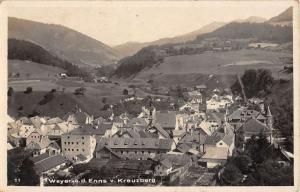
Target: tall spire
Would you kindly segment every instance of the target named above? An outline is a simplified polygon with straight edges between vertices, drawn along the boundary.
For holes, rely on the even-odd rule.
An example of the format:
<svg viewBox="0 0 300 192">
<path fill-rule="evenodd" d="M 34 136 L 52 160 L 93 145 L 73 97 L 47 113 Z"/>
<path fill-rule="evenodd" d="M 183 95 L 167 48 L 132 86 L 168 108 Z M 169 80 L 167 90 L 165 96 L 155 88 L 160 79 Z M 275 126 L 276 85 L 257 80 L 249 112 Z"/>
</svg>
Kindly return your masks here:
<svg viewBox="0 0 300 192">
<path fill-rule="evenodd" d="M 267 112 L 267 117 L 272 117 L 272 115 L 269 107 L 268 105 Z"/>
</svg>

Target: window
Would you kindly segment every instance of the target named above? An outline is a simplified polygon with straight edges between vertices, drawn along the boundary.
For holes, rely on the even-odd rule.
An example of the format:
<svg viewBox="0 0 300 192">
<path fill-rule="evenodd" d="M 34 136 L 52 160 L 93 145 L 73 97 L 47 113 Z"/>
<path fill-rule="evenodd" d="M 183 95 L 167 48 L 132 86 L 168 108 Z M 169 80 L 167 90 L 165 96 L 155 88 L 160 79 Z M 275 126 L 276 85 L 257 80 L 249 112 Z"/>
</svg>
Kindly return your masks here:
<svg viewBox="0 0 300 192">
<path fill-rule="evenodd" d="M 84 137 L 81 138 L 84 139 Z"/>
<path fill-rule="evenodd" d="M 67 143 L 68 142 L 64 142 L 65 146 Z"/>
<path fill-rule="evenodd" d="M 73 146 L 74 143 L 75 142 L 71 142 Z"/>
<path fill-rule="evenodd" d="M 77 146 L 79 143 L 80 142 L 77 142 Z"/>
<path fill-rule="evenodd" d="M 82 145 L 84 145 L 84 142 L 82 142 Z"/>
<path fill-rule="evenodd" d="M 70 145 L 70 142 L 68 142 L 68 145 Z"/>
<path fill-rule="evenodd" d="M 82 151 L 85 151 L 83 148 Z"/>
<path fill-rule="evenodd" d="M 68 151 L 66 150 L 68 149 L 64 148 L 65 151 Z"/>
<path fill-rule="evenodd" d="M 74 149 L 71 150 L 74 151 Z"/>
<path fill-rule="evenodd" d="M 79 149 L 76 150 L 79 151 Z"/>
</svg>

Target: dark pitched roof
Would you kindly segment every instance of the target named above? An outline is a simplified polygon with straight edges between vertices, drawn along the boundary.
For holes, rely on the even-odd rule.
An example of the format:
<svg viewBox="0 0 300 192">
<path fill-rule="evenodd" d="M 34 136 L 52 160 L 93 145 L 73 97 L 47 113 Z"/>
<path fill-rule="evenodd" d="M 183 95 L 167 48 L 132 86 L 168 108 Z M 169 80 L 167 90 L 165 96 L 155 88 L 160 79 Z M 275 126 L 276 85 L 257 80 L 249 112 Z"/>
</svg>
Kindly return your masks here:
<svg viewBox="0 0 300 192">
<path fill-rule="evenodd" d="M 238 131 L 243 131 L 245 133 L 249 133 L 258 134 L 262 132 L 264 133 L 268 133 L 271 132 L 271 129 L 267 126 L 256 119 L 252 118 L 251 118 L 247 120 L 243 125 L 238 128 Z"/>
<path fill-rule="evenodd" d="M 257 117 L 259 113 L 259 112 L 255 110 L 241 109 L 242 108 L 238 109 L 232 113 L 228 116 L 228 119 L 239 120 L 244 119 L 246 120 L 252 117 Z"/>
<path fill-rule="evenodd" d="M 153 126 L 157 131 L 158 132 L 165 137 L 168 138 L 170 137 L 169 133 L 164 130 L 160 124 L 156 124 Z"/>
<path fill-rule="evenodd" d="M 106 131 L 112 127 L 112 124 L 101 124 L 97 126 L 85 124 L 86 125 L 83 125 L 78 128 L 74 129 L 68 133 L 66 134 L 75 135 L 104 135 Z"/>
<path fill-rule="evenodd" d="M 60 150 L 60 147 L 57 142 L 53 142 L 49 144 L 49 147 L 53 147 L 52 148 Z"/>
<path fill-rule="evenodd" d="M 60 165 L 66 162 L 65 158 L 61 155 L 55 155 L 57 156 L 52 156 L 48 158 L 43 160 L 36 163 L 34 168 L 38 175 L 39 174 L 40 174 L 47 171 L 52 169 L 59 165 Z"/>
<path fill-rule="evenodd" d="M 200 144 L 204 144 L 207 138 L 207 136 L 200 133 L 200 139 L 199 137 L 199 133 L 195 134 L 191 134 L 187 133 L 180 139 L 179 143 L 187 143 L 185 144 L 191 143 L 189 144 L 195 143 L 199 144 L 199 138 L 200 140 Z"/>
<path fill-rule="evenodd" d="M 43 154 L 33 157 L 30 158 L 31 160 L 34 164 L 39 162 L 47 158 L 49 158 L 49 157 L 48 153 L 43 153 Z"/>
<path fill-rule="evenodd" d="M 206 144 L 213 145 L 214 145 L 220 141 L 222 140 L 224 142 L 229 146 L 233 143 L 234 139 L 234 135 L 232 127 L 227 123 L 224 124 L 210 136 L 207 137 Z"/>
<path fill-rule="evenodd" d="M 146 138 L 130 139 L 132 138 L 101 138 L 96 148 L 96 151 L 100 151 L 103 147 L 105 147 L 113 149 L 128 149 L 155 149 L 170 150 L 171 148 L 172 141 L 169 139 Z"/>
<path fill-rule="evenodd" d="M 207 137 L 205 144 L 212 145 L 214 145 L 223 139 L 225 135 L 225 133 L 215 132 L 217 133 L 212 134 L 212 135 Z"/>
<path fill-rule="evenodd" d="M 177 150 L 183 153 L 186 153 L 190 150 L 189 149 L 193 148 L 192 147 L 185 143 L 179 143 L 176 148 Z"/>
</svg>

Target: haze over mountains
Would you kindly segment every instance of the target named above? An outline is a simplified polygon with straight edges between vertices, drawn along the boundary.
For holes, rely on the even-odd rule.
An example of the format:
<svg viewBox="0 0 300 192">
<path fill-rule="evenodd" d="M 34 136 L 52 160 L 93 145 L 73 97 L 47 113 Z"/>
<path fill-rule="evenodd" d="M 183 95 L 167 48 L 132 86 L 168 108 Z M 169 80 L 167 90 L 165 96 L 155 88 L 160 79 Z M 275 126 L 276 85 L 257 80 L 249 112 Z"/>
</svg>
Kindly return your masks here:
<svg viewBox="0 0 300 192">
<path fill-rule="evenodd" d="M 115 63 L 120 57 L 120 54 L 110 47 L 94 39 L 69 28 L 60 25 L 48 24 L 41 23 L 27 20 L 14 18 L 10 17 L 8 20 L 8 37 L 20 40 L 25 40 L 36 44 L 42 47 L 46 50 L 59 57 L 72 63 L 82 67 L 106 65 Z"/>
<path fill-rule="evenodd" d="M 199 29 L 186 34 L 181 35 L 169 38 L 164 38 L 151 42 L 129 42 L 113 47 L 115 49 L 121 54 L 127 56 L 131 56 L 144 47 L 152 45 L 175 44 L 173 43 L 183 43 L 195 39 L 198 35 L 211 32 L 225 25 L 227 23 L 221 22 L 213 22 L 207 25 L 206 25 Z"/>
</svg>

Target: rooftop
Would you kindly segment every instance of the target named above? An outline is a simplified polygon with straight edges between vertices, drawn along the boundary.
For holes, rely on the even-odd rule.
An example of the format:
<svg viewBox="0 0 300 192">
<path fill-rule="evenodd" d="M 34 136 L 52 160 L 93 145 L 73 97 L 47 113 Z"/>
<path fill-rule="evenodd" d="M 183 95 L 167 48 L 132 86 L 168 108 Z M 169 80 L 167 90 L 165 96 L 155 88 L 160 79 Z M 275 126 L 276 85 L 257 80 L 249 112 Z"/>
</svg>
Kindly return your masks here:
<svg viewBox="0 0 300 192">
<path fill-rule="evenodd" d="M 104 135 L 106 131 L 112 127 L 112 124 L 101 124 L 97 126 L 99 127 L 92 125 L 86 124 L 84 125 L 83 125 L 78 128 L 74 129 L 68 133 L 66 134 L 73 135 Z"/>
<path fill-rule="evenodd" d="M 52 156 L 36 163 L 34 168 L 37 173 L 37 174 L 41 174 L 42 173 L 50 170 L 54 168 L 59 165 L 60 165 L 66 162 L 65 158 L 61 155 L 55 155 L 57 156 Z"/>
<path fill-rule="evenodd" d="M 243 125 L 238 128 L 238 131 L 242 131 L 246 133 L 254 133 L 258 134 L 262 132 L 267 133 L 265 132 L 270 132 L 271 130 L 270 128 L 256 119 L 252 117 L 253 118 L 248 119 Z"/>
<path fill-rule="evenodd" d="M 206 147 L 204 155 L 200 158 L 203 159 L 217 159 L 226 160 L 228 155 L 228 149 L 223 147 L 213 147 L 209 146 L 207 147 Z"/>
<path fill-rule="evenodd" d="M 155 114 L 154 121 L 156 124 L 160 124 L 163 128 L 175 128 L 176 124 L 176 112 L 174 111 L 157 111 Z"/>
<path fill-rule="evenodd" d="M 169 139 L 148 138 L 139 138 L 135 139 L 129 138 L 101 138 L 101 139 L 96 148 L 96 151 L 102 150 L 105 147 L 113 149 L 153 149 L 170 150 L 171 148 L 172 141 Z"/>
</svg>

